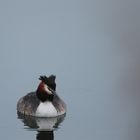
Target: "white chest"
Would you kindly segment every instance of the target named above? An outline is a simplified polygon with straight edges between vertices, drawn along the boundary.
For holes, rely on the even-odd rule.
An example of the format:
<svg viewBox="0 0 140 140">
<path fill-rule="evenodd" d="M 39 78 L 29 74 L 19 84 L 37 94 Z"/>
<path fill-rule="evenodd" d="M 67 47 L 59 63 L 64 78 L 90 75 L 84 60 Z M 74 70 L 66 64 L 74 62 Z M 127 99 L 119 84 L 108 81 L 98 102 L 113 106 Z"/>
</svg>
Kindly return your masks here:
<svg viewBox="0 0 140 140">
<path fill-rule="evenodd" d="M 47 101 L 43 103 L 40 103 L 36 111 L 36 116 L 41 117 L 53 117 L 57 116 L 57 111 L 53 105 L 50 101 Z"/>
</svg>

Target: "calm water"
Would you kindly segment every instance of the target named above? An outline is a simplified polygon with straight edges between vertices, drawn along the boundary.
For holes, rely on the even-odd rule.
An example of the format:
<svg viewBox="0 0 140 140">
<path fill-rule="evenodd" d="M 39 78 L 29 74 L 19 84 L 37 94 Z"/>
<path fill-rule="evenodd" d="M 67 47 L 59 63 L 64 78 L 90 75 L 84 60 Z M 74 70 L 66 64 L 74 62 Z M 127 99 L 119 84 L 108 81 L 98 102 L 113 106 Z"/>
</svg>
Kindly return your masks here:
<svg viewBox="0 0 140 140">
<path fill-rule="evenodd" d="M 33 0 L 16 1 L 6 0 L 0 2 L 0 91 L 0 108 L 1 112 L 0 119 L 0 139 L 13 140 L 42 140 L 46 139 L 51 140 L 69 140 L 73 139 L 80 140 L 139 140 L 140 138 L 140 49 L 140 2 L 136 0 L 116 0 L 112 1 L 108 0 L 89 0 L 53 1 L 43 0 L 39 1 Z M 35 91 L 39 82 L 38 77 L 43 74 L 49 75 L 56 74 L 57 92 L 66 103 L 68 108 L 68 112 L 64 118 L 58 118 L 43 120 L 38 120 L 34 118 L 23 118 L 17 115 L 16 108 L 16 103 L 20 97 L 31 91 Z M 47 125 L 49 131 L 41 131 Z M 39 122 L 44 125 L 38 128 Z"/>
<path fill-rule="evenodd" d="M 135 139 L 137 140 L 140 136 L 139 137 L 140 125 L 140 110 L 139 112 L 140 102 L 139 100 L 140 94 L 130 93 L 127 94 L 119 92 L 115 90 L 111 92 L 107 91 L 103 92 L 92 91 L 91 89 L 80 89 L 73 89 L 66 91 L 62 92 L 63 97 L 67 103 L 68 111 L 66 116 L 60 120 L 37 120 L 28 118 L 24 118 L 17 116 L 15 104 L 16 99 L 10 98 L 7 99 L 11 102 L 7 104 L 3 104 L 3 107 L 0 108 L 3 112 L 1 116 L 1 132 L 0 137 L 7 139 L 21 139 L 43 140 L 47 139 L 51 140 L 74 139 L 98 139 L 96 140 L 107 139 L 109 140 L 114 139 L 120 139 L 122 140 Z M 41 124 L 47 125 L 49 131 L 45 131 L 37 127 L 38 122 L 41 122 Z M 58 125 L 53 126 L 57 123 Z M 11 94 L 13 93 L 8 93 Z M 52 128 L 54 129 L 49 129 Z"/>
</svg>

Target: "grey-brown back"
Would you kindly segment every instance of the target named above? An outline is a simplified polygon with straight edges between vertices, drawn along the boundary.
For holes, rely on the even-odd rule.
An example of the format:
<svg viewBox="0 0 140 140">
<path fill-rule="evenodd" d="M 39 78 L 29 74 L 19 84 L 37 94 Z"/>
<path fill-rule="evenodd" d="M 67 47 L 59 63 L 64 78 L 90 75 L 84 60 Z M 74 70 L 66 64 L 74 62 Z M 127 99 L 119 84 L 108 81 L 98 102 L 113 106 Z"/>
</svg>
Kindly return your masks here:
<svg viewBox="0 0 140 140">
<path fill-rule="evenodd" d="M 30 115 L 34 116 L 37 108 L 40 102 L 41 101 L 37 98 L 36 93 L 37 92 L 33 92 L 29 93 L 23 97 L 21 98 L 20 99 L 17 104 L 17 111 L 23 114 Z"/>
<path fill-rule="evenodd" d="M 52 104 L 53 102 L 53 104 L 58 112 L 65 112 L 66 110 L 66 105 L 62 99 L 56 94 L 58 93 L 55 93 L 55 94 Z"/>
</svg>

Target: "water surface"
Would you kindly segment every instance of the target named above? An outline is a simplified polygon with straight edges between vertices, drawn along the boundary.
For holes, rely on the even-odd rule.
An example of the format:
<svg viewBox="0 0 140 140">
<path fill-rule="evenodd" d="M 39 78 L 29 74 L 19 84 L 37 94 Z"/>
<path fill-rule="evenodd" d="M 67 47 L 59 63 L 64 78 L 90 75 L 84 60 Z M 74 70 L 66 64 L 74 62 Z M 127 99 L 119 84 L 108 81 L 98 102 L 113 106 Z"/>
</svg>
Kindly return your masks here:
<svg viewBox="0 0 140 140">
<path fill-rule="evenodd" d="M 56 1 L 41 0 L 41 1 L 33 0 L 26 0 L 22 1 L 12 0 L 0 1 L 0 91 L 1 89 L 0 108 L 1 112 L 0 119 L 0 139 L 13 140 L 13 139 L 28 140 L 45 139 L 64 140 L 78 139 L 79 140 L 89 140 L 93 139 L 100 140 L 136 140 L 140 139 L 140 61 L 140 20 L 139 16 L 140 10 L 140 2 L 137 0 L 116 0 L 112 1 L 108 0 L 76 0 L 66 1 L 62 0 Z M 61 98 L 66 102 L 68 109 L 67 115 L 58 128 L 51 131 L 40 132 L 37 128 L 31 128 L 18 118 L 16 110 L 16 104 L 19 98 L 29 92 L 35 91 L 39 83 L 38 77 L 45 74 L 47 75 L 56 74 L 57 91 Z"/>
</svg>

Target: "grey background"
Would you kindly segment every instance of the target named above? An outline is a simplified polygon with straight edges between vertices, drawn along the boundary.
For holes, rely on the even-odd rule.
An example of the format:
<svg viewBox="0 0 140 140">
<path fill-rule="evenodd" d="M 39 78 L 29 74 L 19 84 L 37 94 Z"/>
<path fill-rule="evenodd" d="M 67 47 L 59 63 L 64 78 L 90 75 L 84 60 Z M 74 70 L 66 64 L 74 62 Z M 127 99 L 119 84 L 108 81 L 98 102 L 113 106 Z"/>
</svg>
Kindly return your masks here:
<svg viewBox="0 0 140 140">
<path fill-rule="evenodd" d="M 140 18 L 140 0 L 72 0 L 68 1 L 64 0 L 55 1 L 43 0 L 26 0 L 22 1 L 18 0 L 1 0 L 0 3 L 0 87 L 1 91 L 0 106 L 1 113 L 0 126 L 0 137 L 7 139 L 35 139 L 36 132 L 29 132 L 23 129 L 23 125 L 16 117 L 16 103 L 19 98 L 28 92 L 36 89 L 39 82 L 37 79 L 41 74 L 45 75 L 54 74 L 57 76 L 57 90 L 68 106 L 68 111 L 66 119 L 63 124 L 61 129 L 55 132 L 55 139 L 82 139 L 94 139 L 99 140 L 104 139 L 110 140 L 114 139 L 127 140 L 136 140 L 140 138 L 139 131 L 140 133 L 140 97 L 139 93 L 140 89 Z"/>
</svg>

